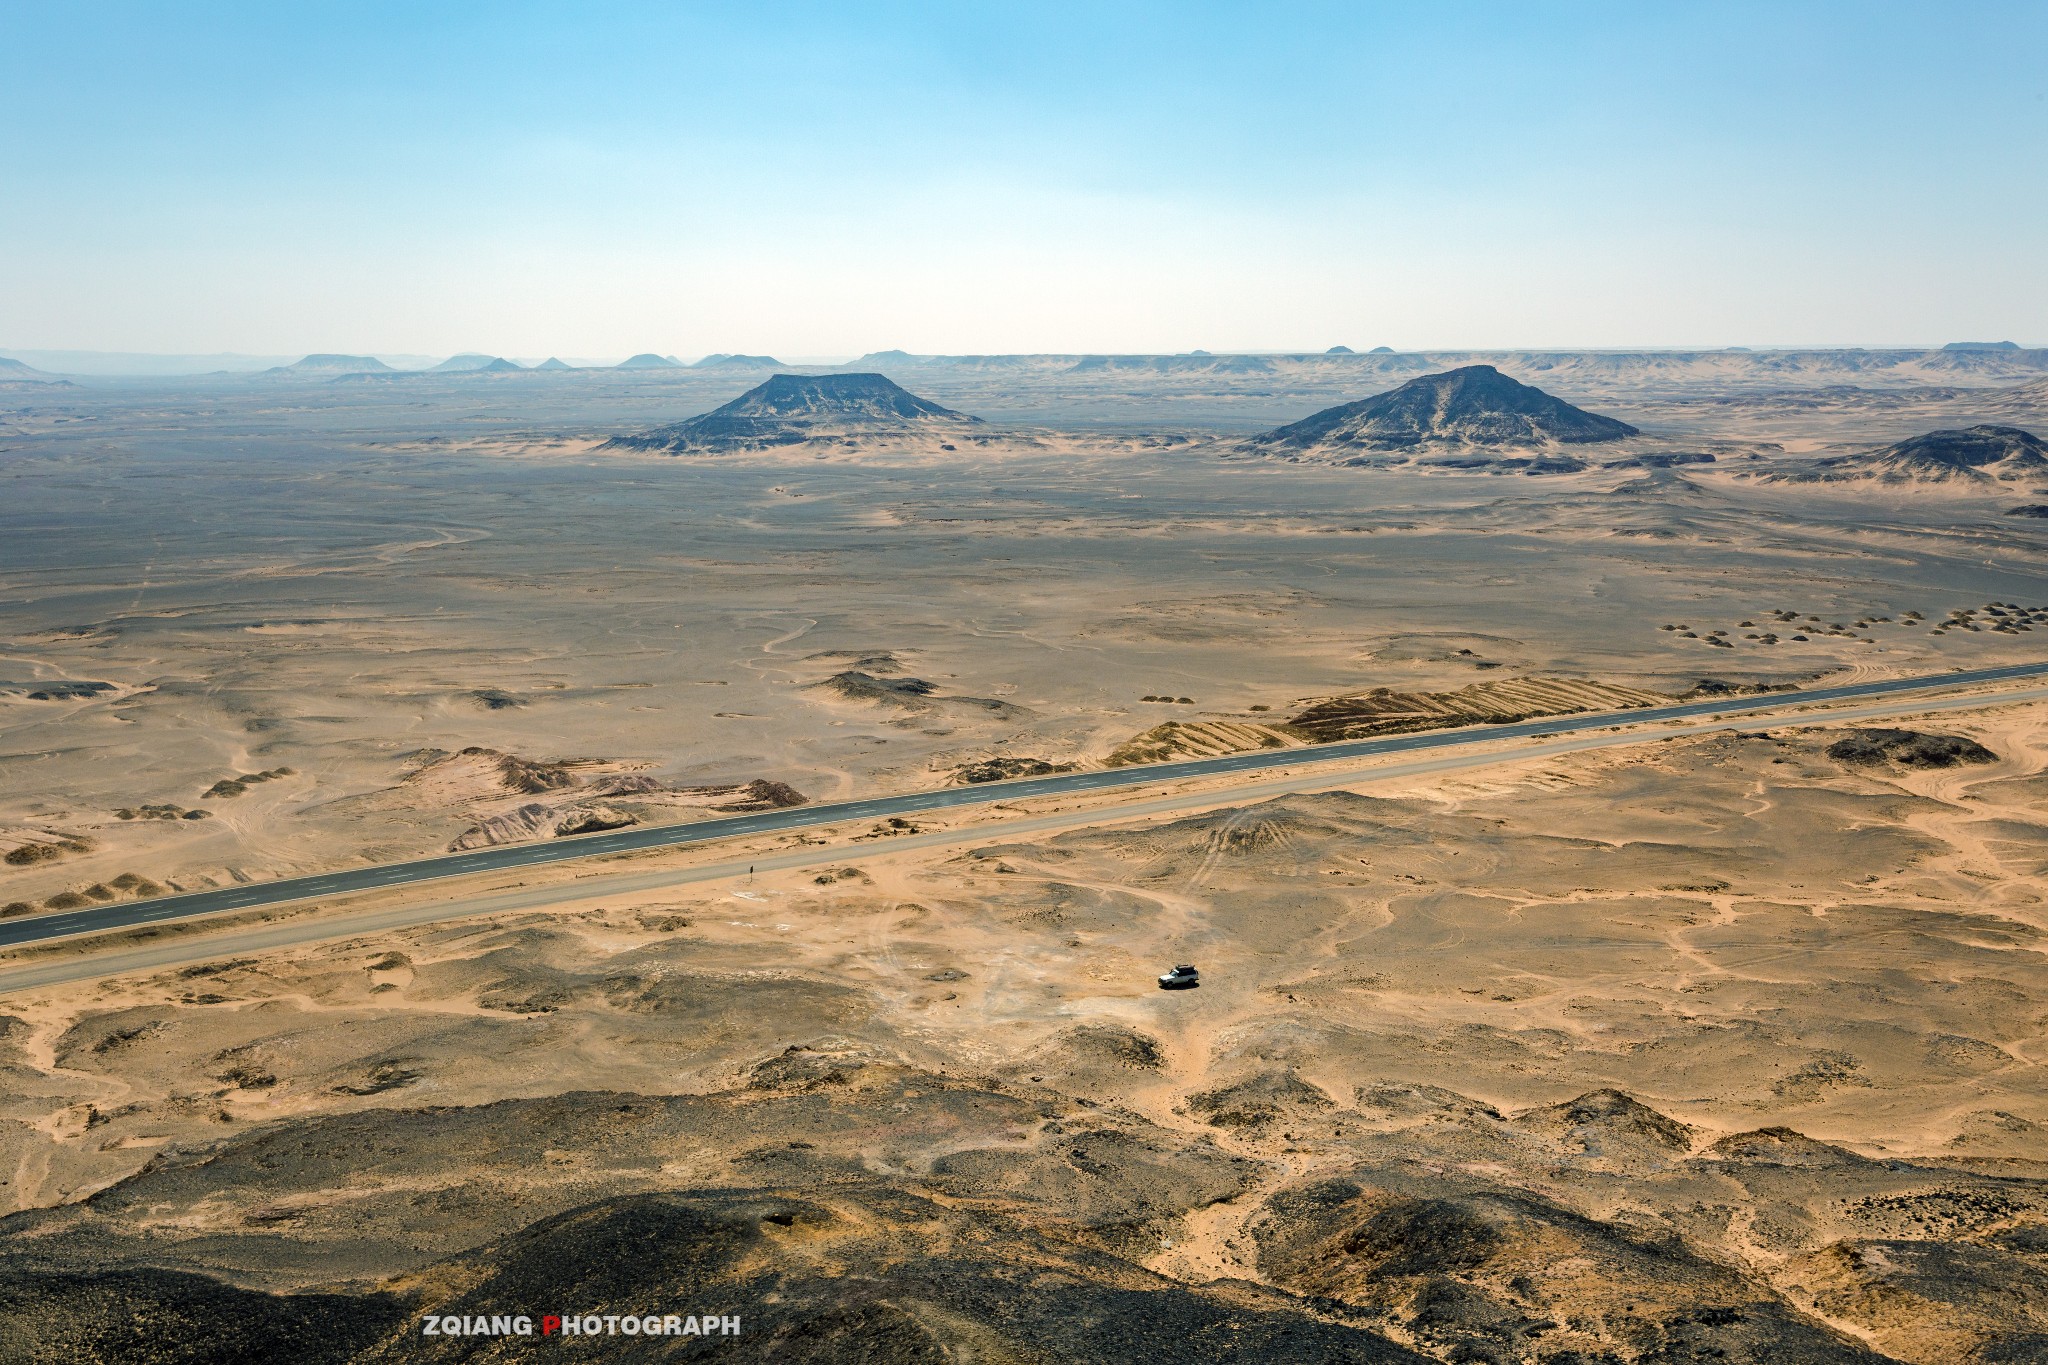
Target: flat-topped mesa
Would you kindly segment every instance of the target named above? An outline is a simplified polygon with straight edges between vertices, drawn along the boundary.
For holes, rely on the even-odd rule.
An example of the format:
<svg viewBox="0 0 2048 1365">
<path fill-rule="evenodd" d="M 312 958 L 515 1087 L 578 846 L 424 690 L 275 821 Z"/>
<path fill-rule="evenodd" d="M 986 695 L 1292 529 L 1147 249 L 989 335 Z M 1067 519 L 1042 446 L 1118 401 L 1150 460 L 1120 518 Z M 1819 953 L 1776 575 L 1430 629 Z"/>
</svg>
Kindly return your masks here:
<svg viewBox="0 0 2048 1365">
<path fill-rule="evenodd" d="M 724 406 L 688 420 L 608 441 L 603 448 L 666 451 L 672 453 L 720 453 L 805 445 L 814 442 L 845 444 L 862 438 L 925 434 L 941 436 L 979 424 L 979 419 L 950 410 L 908 392 L 878 373 L 815 375 L 777 374 Z"/>
<path fill-rule="evenodd" d="M 705 356 L 687 367 L 694 369 L 723 369 L 743 368 L 780 370 L 784 364 L 772 356 L 722 353 L 715 353 Z"/>
<path fill-rule="evenodd" d="M 0 355 L 0 383 L 37 383 L 48 384 L 54 387 L 75 387 L 59 377 L 45 372 L 28 365 L 24 362 Z"/>
<path fill-rule="evenodd" d="M 1970 428 L 1932 431 L 1876 450 L 1815 461 L 1805 469 L 1780 471 L 1764 476 L 1764 481 L 1781 482 L 1979 483 L 1989 480 L 2038 480 L 2048 475 L 2048 443 L 2022 428 L 1981 424 Z"/>
<path fill-rule="evenodd" d="M 1364 451 L 1411 451 L 1431 447 L 1543 447 L 1611 441 L 1640 434 L 1635 426 L 1587 411 L 1501 373 L 1491 365 L 1477 364 L 1419 377 L 1376 397 L 1337 406 L 1248 440 L 1245 447 L 1262 453 L 1340 455 Z"/>
<path fill-rule="evenodd" d="M 328 353 L 313 353 L 287 365 L 275 366 L 260 373 L 270 376 L 318 376 L 329 377 L 342 374 L 376 373 L 387 374 L 399 372 L 374 357 Z"/>
</svg>

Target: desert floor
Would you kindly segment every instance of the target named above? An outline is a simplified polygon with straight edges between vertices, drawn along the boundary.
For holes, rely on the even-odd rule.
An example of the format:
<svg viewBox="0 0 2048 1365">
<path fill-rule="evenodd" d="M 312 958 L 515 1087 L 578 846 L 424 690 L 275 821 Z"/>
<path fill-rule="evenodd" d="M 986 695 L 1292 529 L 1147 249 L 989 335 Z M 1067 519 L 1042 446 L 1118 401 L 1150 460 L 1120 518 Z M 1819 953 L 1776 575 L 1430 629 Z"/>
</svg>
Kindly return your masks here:
<svg viewBox="0 0 2048 1365">
<path fill-rule="evenodd" d="M 1825 752 L 1850 727 L 1815 719 L 1298 794 L 1027 838 L 909 849 L 853 839 L 836 865 L 593 900 L 564 873 L 558 905 L 22 992 L 0 1003 L 0 1302 L 67 1305 L 16 1337 L 22 1358 L 120 1358 L 118 1323 L 207 1306 L 312 1356 L 414 1357 L 418 1312 L 612 1311 L 692 1293 L 763 1324 L 738 1350 L 776 1359 L 1117 1359 L 1193 1341 L 1213 1359 L 2020 1361 L 2048 1351 L 2048 703 L 1990 701 L 1900 725 L 1978 740 L 1993 761 L 1945 769 L 1844 763 Z M 2041 630 L 1930 629 L 1955 609 L 2048 605 L 2047 523 L 2001 515 L 2017 491 L 1782 487 L 1745 477 L 1755 463 L 1876 444 L 1995 408 L 1983 390 L 1794 399 L 1713 391 L 1573 393 L 1645 428 L 1641 450 L 1714 449 L 1715 464 L 1539 477 L 1319 468 L 1232 457 L 1229 431 L 1295 415 L 1292 395 L 1030 391 L 981 450 L 693 461 L 597 454 L 596 438 L 725 399 L 695 389 L 218 385 L 7 394 L 0 460 L 0 844 L 49 850 L 0 870 L 9 911 L 418 855 L 576 815 L 687 819 L 782 785 L 813 800 L 940 785 L 990 758 L 1091 765 L 1155 726 L 1263 726 L 1329 696 L 1551 677 L 1665 692 L 1930 672 L 2042 657 Z M 1176 960 L 1203 966 L 1201 990 L 1165 994 L 1151 978 Z M 1796 613 L 1805 641 L 1745 638 L 1771 612 Z"/>
</svg>

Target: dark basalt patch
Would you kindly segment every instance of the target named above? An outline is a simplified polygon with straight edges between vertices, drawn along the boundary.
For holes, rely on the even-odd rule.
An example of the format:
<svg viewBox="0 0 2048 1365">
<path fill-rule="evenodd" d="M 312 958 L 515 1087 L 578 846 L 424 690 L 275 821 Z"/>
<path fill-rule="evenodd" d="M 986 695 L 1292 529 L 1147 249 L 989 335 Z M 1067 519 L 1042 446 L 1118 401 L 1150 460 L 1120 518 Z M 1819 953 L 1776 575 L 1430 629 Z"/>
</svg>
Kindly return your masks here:
<svg viewBox="0 0 2048 1365">
<path fill-rule="evenodd" d="M 203 1362 L 292 1361 L 296 1365 L 323 1365 L 354 1360 L 381 1339 L 403 1333 L 410 1320 L 405 1304 L 390 1294 L 275 1294 L 243 1289 L 196 1274 L 156 1269 L 136 1269 L 96 1273 L 21 1271 L 0 1274 L 0 1320 L 7 1323 L 4 1357 L 11 1361 L 81 1365 L 147 1362 L 154 1365 L 199 1365 Z"/>
<path fill-rule="evenodd" d="M 1909 768 L 1942 769 L 1963 765 L 1987 764 L 1998 761 L 1998 755 L 1967 737 L 1891 729 L 1867 729 L 1854 731 L 1829 746 L 1826 754 L 1837 761 L 1856 766 L 1873 766 L 1890 763 Z"/>
<path fill-rule="evenodd" d="M 1717 463 L 1717 456 L 1707 452 L 1645 453 L 1644 454 L 1606 463 L 1603 467 L 1610 469 L 1666 469 L 1690 465 Z"/>
<path fill-rule="evenodd" d="M 1287 1070 L 1262 1074 L 1230 1085 L 1189 1096 L 1187 1108 L 1212 1126 L 1260 1130 L 1288 1118 L 1328 1111 L 1336 1107 L 1327 1094 Z"/>
<path fill-rule="evenodd" d="M 116 684 L 100 681 L 67 681 L 41 685 L 26 694 L 28 700 L 43 701 L 72 701 L 89 700 L 116 690 Z"/>
</svg>

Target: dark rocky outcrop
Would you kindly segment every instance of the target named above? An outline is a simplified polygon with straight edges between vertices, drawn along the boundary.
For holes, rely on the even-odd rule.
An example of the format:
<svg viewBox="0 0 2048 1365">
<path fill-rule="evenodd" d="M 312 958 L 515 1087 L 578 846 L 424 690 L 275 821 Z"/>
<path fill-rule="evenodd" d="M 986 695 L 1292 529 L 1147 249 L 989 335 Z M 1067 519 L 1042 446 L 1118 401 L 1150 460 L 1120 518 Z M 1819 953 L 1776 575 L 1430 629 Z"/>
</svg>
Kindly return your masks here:
<svg viewBox="0 0 2048 1365">
<path fill-rule="evenodd" d="M 1905 767 L 1933 769 L 1997 762 L 1997 755 L 1977 742 L 1962 736 L 1932 734 L 1896 729 L 1863 729 L 1854 731 L 1829 746 L 1827 755 L 1840 762 L 1858 766 L 1871 766 L 1890 763 Z"/>
<path fill-rule="evenodd" d="M 1603 467 L 1611 469 L 1665 469 L 1689 465 L 1716 463 L 1716 456 L 1706 452 L 1678 452 L 1644 454 L 1606 463 Z"/>
<path fill-rule="evenodd" d="M 1941 483 L 2048 478 L 2048 444 L 2024 429 L 2010 426 L 1982 425 L 1968 428 L 1932 431 L 1876 450 L 1815 461 L 1807 468 L 1764 475 L 1766 482 L 1842 482 L 1864 480 L 1886 483 Z"/>
<path fill-rule="evenodd" d="M 975 784 L 1050 775 L 1073 770 L 1073 763 L 1055 764 L 1038 758 L 1000 757 L 966 765 L 954 771 L 954 781 L 965 784 Z"/>
<path fill-rule="evenodd" d="M 883 678 L 857 670 L 847 670 L 833 675 L 815 686 L 849 701 L 877 704 L 922 714 L 942 705 L 983 711 L 998 717 L 1011 717 L 1026 714 L 1021 708 L 994 698 L 941 694 L 935 684 L 915 677 Z"/>
<path fill-rule="evenodd" d="M 1286 1119 L 1318 1114 L 1333 1108 L 1331 1097 L 1290 1071 L 1270 1071 L 1190 1096 L 1187 1110 L 1214 1127 L 1260 1130 Z"/>
</svg>

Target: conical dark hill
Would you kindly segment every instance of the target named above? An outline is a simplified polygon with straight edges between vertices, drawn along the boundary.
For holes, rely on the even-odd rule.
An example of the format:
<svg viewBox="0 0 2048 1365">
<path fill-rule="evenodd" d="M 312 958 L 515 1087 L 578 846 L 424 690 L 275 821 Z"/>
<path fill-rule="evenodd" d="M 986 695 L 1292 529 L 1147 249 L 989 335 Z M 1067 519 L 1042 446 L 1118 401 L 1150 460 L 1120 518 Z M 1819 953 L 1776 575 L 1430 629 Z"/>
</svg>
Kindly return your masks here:
<svg viewBox="0 0 2048 1365">
<path fill-rule="evenodd" d="M 731 402 L 700 416 L 606 443 L 609 448 L 667 451 L 673 453 L 719 453 L 800 445 L 819 439 L 943 432 L 978 424 L 978 419 L 945 408 L 908 392 L 879 373 L 812 375 L 777 374 Z"/>
<path fill-rule="evenodd" d="M 1247 441 L 1249 448 L 1274 453 L 1347 453 L 1361 451 L 1401 451 L 1430 446 L 1502 446 L 1537 447 L 1610 441 L 1639 434 L 1636 428 L 1615 419 L 1591 413 L 1482 364 L 1421 376 L 1377 397 L 1333 407 Z"/>
</svg>

